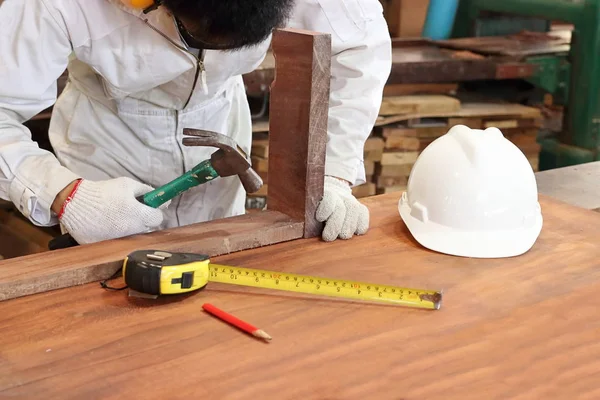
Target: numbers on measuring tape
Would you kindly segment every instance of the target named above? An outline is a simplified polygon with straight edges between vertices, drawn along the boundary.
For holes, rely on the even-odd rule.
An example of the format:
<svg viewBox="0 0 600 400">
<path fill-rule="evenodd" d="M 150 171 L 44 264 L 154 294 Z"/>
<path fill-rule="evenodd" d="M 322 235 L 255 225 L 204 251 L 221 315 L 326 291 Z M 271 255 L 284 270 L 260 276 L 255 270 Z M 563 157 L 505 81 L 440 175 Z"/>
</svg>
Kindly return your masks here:
<svg viewBox="0 0 600 400">
<path fill-rule="evenodd" d="M 316 295 L 325 295 L 369 300 L 393 302 L 416 305 L 420 307 L 430 308 L 428 303 L 435 303 L 431 298 L 429 292 L 405 288 L 350 281 L 337 280 L 267 271 L 247 269 L 243 268 L 217 266 L 209 268 L 209 276 L 211 280 L 226 282 L 238 285 L 244 285 L 282 290 L 288 290 L 303 293 L 312 293 Z"/>
</svg>

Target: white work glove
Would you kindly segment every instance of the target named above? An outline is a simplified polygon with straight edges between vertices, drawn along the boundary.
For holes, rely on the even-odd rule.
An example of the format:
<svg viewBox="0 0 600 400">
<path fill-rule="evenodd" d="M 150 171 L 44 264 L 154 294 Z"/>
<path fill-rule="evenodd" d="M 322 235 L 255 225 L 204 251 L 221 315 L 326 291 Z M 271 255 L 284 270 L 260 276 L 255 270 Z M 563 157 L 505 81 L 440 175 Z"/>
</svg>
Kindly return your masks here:
<svg viewBox="0 0 600 400">
<path fill-rule="evenodd" d="M 77 188 L 65 204 L 63 213 L 60 217 L 60 221 L 63 226 L 79 244 L 85 244 L 127 236 L 135 234 L 149 232 L 162 224 L 164 218 L 162 209 L 170 205 L 170 200 L 157 209 L 150 207 L 138 201 L 136 197 L 154 189 L 149 186 L 125 177 L 104 181 L 96 181 L 82 180 Z"/>
<path fill-rule="evenodd" d="M 368 231 L 369 225 L 369 211 L 367 207 L 361 203 L 353 196 L 350 184 L 342 180 L 326 175 L 324 185 L 324 196 L 317 209 L 316 218 L 319 222 L 326 222 L 322 235 L 323 240 L 330 242 L 339 238 L 347 240 L 352 238 L 354 234 L 359 235 L 364 235 Z"/>
</svg>

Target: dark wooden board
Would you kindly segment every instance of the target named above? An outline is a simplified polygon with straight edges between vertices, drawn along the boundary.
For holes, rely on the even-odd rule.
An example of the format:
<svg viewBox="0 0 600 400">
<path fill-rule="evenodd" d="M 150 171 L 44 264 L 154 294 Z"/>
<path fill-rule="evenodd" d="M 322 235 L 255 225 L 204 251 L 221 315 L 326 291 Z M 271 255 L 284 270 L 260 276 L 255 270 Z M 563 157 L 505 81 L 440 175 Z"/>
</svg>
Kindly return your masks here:
<svg viewBox="0 0 600 400">
<path fill-rule="evenodd" d="M 421 288 L 444 289 L 444 300 L 441 310 L 429 311 L 337 301 L 216 284 L 194 294 L 152 301 L 128 298 L 126 292 L 108 292 L 93 284 L 12 300 L 0 303 L 0 398 L 37 399 L 193 399 L 424 399 L 453 398 L 459 399 L 599 398 L 600 388 L 598 384 L 600 284 L 600 215 L 543 198 L 544 229 L 532 250 L 521 257 L 493 260 L 452 257 L 425 250 L 413 241 L 397 213 L 399 193 L 363 199 L 371 212 L 371 229 L 367 235 L 329 244 L 316 239 L 299 240 L 213 259 L 225 264 Z M 201 307 L 207 301 L 268 331 L 274 338 L 270 344 L 257 341 L 204 313 Z"/>
<path fill-rule="evenodd" d="M 276 58 L 278 69 L 277 76 L 271 88 L 269 148 L 269 190 L 268 209 L 282 212 L 294 218 L 305 222 L 305 237 L 318 236 L 322 231 L 322 224 L 315 219 L 317 207 L 323 196 L 324 175 L 331 73 L 331 35 L 307 33 L 299 36 L 291 31 L 282 33 L 274 37 L 272 45 Z"/>
<path fill-rule="evenodd" d="M 222 219 L 208 223 L 198 224 L 103 242 L 5 260 L 0 262 L 0 301 L 47 291 L 79 285 L 109 278 L 121 267 L 122 261 L 129 253 L 142 249 L 163 249 L 167 251 L 194 252 L 215 256 L 290 240 L 302 238 L 304 230 L 303 223 L 275 211 L 266 211 L 260 213 Z"/>
</svg>

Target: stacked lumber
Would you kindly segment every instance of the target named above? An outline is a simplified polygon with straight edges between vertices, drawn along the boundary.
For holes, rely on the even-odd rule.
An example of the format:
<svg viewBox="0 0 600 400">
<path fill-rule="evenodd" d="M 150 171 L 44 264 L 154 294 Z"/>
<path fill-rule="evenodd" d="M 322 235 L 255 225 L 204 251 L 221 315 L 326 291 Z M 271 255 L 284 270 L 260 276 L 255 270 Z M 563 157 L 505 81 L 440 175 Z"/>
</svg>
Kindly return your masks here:
<svg viewBox="0 0 600 400">
<path fill-rule="evenodd" d="M 445 94 L 456 90 L 456 85 L 399 85 L 387 88 L 389 95 L 384 97 L 375 128 L 365 143 L 364 150 L 364 164 L 367 183 L 353 188 L 353 194 L 358 198 L 405 190 L 413 166 L 421 152 L 436 139 L 447 133 L 452 126 L 464 125 L 474 129 L 499 128 L 507 139 L 515 143 L 528 158 L 534 170 L 538 170 L 540 146 L 537 142 L 538 132 L 543 123 L 543 117 L 539 109 L 516 104 L 484 103 L 463 103 L 455 97 Z M 252 148 L 252 164 L 263 180 L 264 186 L 258 193 L 248 194 L 247 207 L 249 211 L 264 209 L 267 203 L 268 183 L 268 121 L 258 121 L 253 126 L 254 136 Z"/>
<path fill-rule="evenodd" d="M 485 129 L 491 127 L 495 127 L 501 130 L 505 137 L 512 142 L 523 152 L 530 162 L 534 171 L 538 170 L 540 146 L 537 142 L 538 132 L 542 123 L 540 111 L 536 108 L 522 106 L 517 104 L 462 103 L 455 111 L 444 111 L 436 113 L 430 110 L 422 113 L 429 116 L 423 118 L 419 112 L 387 117 L 388 124 L 378 124 L 372 136 L 384 141 L 384 149 L 380 161 L 376 163 L 375 173 L 372 181 L 375 186 L 376 194 L 381 194 L 405 190 L 413 166 L 421 152 L 436 139 L 447 133 L 450 128 L 456 125 L 464 125 L 474 129 Z"/>
<path fill-rule="evenodd" d="M 375 170 L 375 165 L 382 159 L 384 148 L 384 139 L 377 137 L 370 137 L 365 141 L 364 152 L 364 156 L 363 156 L 366 179 L 366 183 L 362 185 L 353 188 L 353 195 L 358 198 L 368 197 L 376 194 L 376 187 L 373 182 Z"/>
</svg>

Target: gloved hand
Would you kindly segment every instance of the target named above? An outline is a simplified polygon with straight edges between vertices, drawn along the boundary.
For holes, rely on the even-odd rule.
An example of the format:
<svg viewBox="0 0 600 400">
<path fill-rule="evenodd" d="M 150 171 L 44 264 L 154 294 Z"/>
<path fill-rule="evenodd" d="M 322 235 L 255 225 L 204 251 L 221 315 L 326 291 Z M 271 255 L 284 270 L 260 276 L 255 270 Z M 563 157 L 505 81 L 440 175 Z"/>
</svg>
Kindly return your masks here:
<svg viewBox="0 0 600 400">
<path fill-rule="evenodd" d="M 326 176 L 324 184 L 324 196 L 317 209 L 316 214 L 316 219 L 320 222 L 326 222 L 322 235 L 323 240 L 328 241 L 333 241 L 339 238 L 346 240 L 352 238 L 354 234 L 363 235 L 368 231 L 369 225 L 369 211 L 367 207 L 361 203 L 353 196 L 350 184 L 344 181 L 334 177 Z"/>
<path fill-rule="evenodd" d="M 59 219 L 63 226 L 79 244 L 87 244 L 151 231 L 162 223 L 164 218 L 162 210 L 169 205 L 170 201 L 165 203 L 158 209 L 150 207 L 138 201 L 136 197 L 154 189 L 149 186 L 125 177 L 103 181 L 96 181 L 82 180 L 65 203 Z"/>
</svg>

